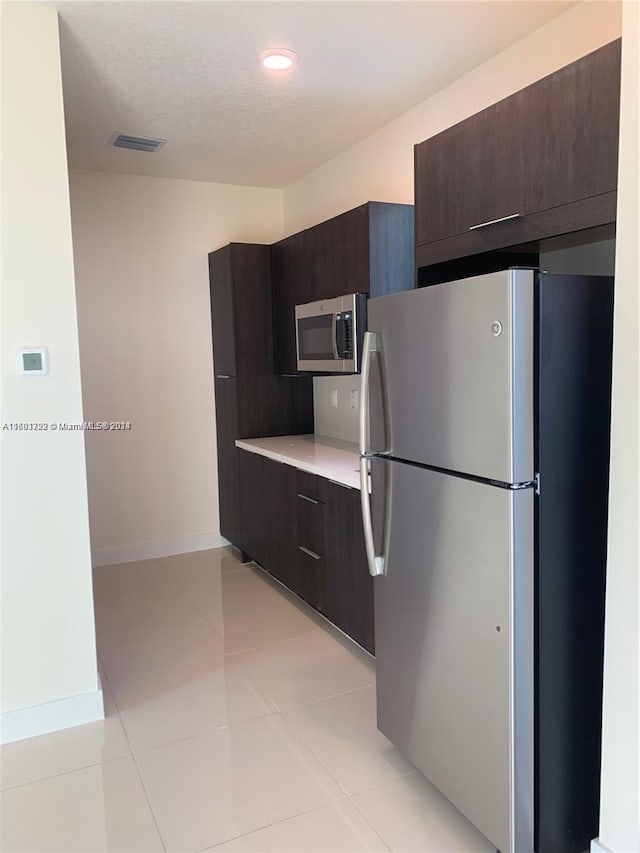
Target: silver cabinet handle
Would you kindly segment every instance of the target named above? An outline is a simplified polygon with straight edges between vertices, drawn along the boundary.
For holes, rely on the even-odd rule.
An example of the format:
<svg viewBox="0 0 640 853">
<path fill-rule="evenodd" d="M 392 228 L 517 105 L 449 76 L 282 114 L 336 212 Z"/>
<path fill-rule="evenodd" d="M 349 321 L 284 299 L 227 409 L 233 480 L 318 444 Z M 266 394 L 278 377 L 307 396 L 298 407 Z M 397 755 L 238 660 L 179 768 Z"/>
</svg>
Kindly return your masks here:
<svg viewBox="0 0 640 853">
<path fill-rule="evenodd" d="M 299 545 L 298 549 L 314 559 L 315 560 L 320 560 L 323 558 L 318 554 L 305 546 Z"/>
<path fill-rule="evenodd" d="M 361 503 L 364 534 L 367 560 L 369 568 L 370 575 L 374 577 L 384 574 L 385 568 L 385 558 L 382 556 L 376 556 L 373 534 L 371 507 L 369 495 L 369 483 L 368 460 L 365 456 L 360 458 Z"/>
<path fill-rule="evenodd" d="M 361 382 L 361 401 L 359 415 L 359 453 L 366 456 L 370 451 L 367 445 L 367 425 L 369 418 L 369 407 L 370 401 L 369 386 L 371 357 L 371 353 L 377 350 L 377 336 L 375 332 L 366 331 L 364 337 L 362 355 Z"/>
<path fill-rule="evenodd" d="M 317 505 L 321 503 L 321 502 L 301 493 L 297 493 L 297 497 L 306 501 L 314 505 Z"/>
<path fill-rule="evenodd" d="M 519 213 L 515 213 L 510 215 L 502 217 L 492 220 L 477 224 L 469 227 L 469 230 L 475 230 L 479 229 L 496 224 L 519 218 L 523 215 Z"/>
<path fill-rule="evenodd" d="M 229 379 L 233 378 L 229 375 L 225 374 L 216 374 L 216 379 Z"/>
</svg>

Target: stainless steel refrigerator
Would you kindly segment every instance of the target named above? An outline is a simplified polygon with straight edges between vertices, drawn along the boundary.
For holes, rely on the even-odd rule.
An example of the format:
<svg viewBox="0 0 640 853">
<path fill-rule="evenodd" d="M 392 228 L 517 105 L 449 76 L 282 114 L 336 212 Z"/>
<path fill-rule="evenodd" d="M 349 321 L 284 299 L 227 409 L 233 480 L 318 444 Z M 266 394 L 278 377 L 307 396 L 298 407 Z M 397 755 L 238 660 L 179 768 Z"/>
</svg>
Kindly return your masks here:
<svg viewBox="0 0 640 853">
<path fill-rule="evenodd" d="M 370 300 L 363 357 L 360 435 L 363 518 L 370 570 L 374 580 L 378 727 L 415 765 L 502 853 L 569 853 L 587 848 L 598 829 L 598 816 L 612 332 L 613 279 L 541 274 L 533 269 L 512 269 Z"/>
</svg>

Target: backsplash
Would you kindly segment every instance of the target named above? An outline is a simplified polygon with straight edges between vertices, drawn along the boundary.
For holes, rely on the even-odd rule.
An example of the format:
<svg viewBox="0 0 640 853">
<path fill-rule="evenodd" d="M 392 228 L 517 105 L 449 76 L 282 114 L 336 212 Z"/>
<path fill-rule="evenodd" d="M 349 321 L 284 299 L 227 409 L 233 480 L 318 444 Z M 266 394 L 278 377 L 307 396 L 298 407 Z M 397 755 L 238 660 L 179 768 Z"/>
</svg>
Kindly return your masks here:
<svg viewBox="0 0 640 853">
<path fill-rule="evenodd" d="M 358 442 L 358 426 L 360 395 L 360 374 L 344 376 L 317 377 L 313 379 L 315 432 L 320 435 L 352 442 Z M 337 392 L 337 407 L 331 407 L 332 391 Z M 356 392 L 357 399 L 356 408 L 352 407 L 352 391 Z"/>
</svg>

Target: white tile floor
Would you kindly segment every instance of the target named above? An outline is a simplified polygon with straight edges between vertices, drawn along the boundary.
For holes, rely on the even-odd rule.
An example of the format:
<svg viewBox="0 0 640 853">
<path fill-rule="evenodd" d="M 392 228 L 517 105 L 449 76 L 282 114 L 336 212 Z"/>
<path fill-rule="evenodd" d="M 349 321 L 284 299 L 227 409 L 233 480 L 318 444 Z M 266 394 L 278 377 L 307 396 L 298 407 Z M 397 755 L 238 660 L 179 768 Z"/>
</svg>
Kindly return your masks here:
<svg viewBox="0 0 640 853">
<path fill-rule="evenodd" d="M 99 654 L 107 720 L 0 748 L 0 849 L 4 851 L 120 851 L 292 851 L 428 851 L 432 853 L 492 851 L 491 845 L 415 770 L 375 728 L 375 667 L 372 659 L 256 568 L 242 566 L 228 548 L 96 569 L 94 579 Z"/>
</svg>

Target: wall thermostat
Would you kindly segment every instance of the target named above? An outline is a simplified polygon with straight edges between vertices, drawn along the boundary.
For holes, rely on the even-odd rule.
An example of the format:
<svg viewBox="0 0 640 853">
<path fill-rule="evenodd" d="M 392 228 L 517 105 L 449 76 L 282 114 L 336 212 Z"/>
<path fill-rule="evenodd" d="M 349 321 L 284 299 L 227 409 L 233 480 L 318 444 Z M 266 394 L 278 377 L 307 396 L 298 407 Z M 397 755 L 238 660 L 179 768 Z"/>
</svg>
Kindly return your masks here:
<svg viewBox="0 0 640 853">
<path fill-rule="evenodd" d="M 48 352 L 47 348 L 23 348 L 18 351 L 19 361 L 19 372 L 23 375 L 39 375 L 48 374 Z"/>
</svg>

